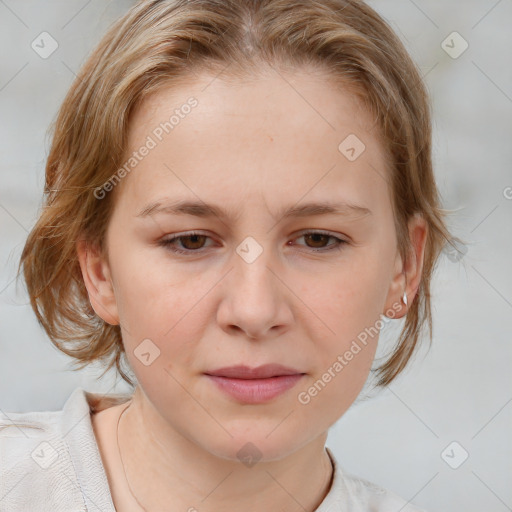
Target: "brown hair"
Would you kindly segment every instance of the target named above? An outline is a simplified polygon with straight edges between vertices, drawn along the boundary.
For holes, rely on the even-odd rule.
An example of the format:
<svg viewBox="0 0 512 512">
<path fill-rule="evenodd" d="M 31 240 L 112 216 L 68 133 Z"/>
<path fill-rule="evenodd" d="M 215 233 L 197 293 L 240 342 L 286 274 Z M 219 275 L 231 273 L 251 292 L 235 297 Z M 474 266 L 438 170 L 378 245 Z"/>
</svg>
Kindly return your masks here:
<svg viewBox="0 0 512 512">
<path fill-rule="evenodd" d="M 186 81 L 194 71 L 207 69 L 217 72 L 228 67 L 233 76 L 257 72 L 262 64 L 299 68 L 309 65 L 354 91 L 377 121 L 391 162 L 390 184 L 399 251 L 404 259 L 410 247 L 407 224 L 412 215 L 419 213 L 425 218 L 428 228 L 421 281 L 415 300 L 410 304 L 398 342 L 387 360 L 377 369 L 378 386 L 387 385 L 403 370 L 415 351 L 423 325 L 428 324 L 431 344 L 432 332 L 430 284 L 435 265 L 446 241 L 451 242 L 443 217 L 447 212 L 441 209 L 432 167 L 430 105 L 422 77 L 401 42 L 389 26 L 371 7 L 357 0 L 154 0 L 139 2 L 113 24 L 83 66 L 65 98 L 53 126 L 53 139 L 46 166 L 45 199 L 41 213 L 25 244 L 18 271 L 22 265 L 32 308 L 52 342 L 82 368 L 96 360 L 110 360 L 105 372 L 115 365 L 124 380 L 133 386 L 132 380 L 122 369 L 123 346 L 120 326 L 106 323 L 96 315 L 90 304 L 77 257 L 76 242 L 80 237 L 97 244 L 105 255 L 104 236 L 113 206 L 112 193 L 99 201 L 93 191 L 108 181 L 121 164 L 126 144 L 130 115 L 146 96 L 162 87 Z"/>
</svg>

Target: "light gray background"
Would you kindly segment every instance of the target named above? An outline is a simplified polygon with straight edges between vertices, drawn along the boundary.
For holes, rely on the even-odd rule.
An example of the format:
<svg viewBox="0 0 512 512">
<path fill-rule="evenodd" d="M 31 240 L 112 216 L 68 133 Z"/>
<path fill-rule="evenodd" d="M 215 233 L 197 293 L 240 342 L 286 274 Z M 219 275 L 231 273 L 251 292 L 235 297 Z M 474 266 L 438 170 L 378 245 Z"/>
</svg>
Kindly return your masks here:
<svg viewBox="0 0 512 512">
<path fill-rule="evenodd" d="M 447 209 L 457 210 L 450 224 L 453 233 L 467 241 L 467 252 L 458 263 L 442 256 L 433 287 L 434 341 L 430 351 L 423 351 L 405 375 L 372 400 L 358 402 L 332 429 L 327 442 L 345 469 L 390 489 L 429 511 L 501 512 L 512 509 L 512 404 L 511 367 L 512 273 L 512 175 L 512 0 L 429 1 L 423 0 L 383 0 L 369 2 L 391 23 L 424 73 L 434 104 L 434 160 L 439 187 Z M 44 179 L 44 166 L 49 144 L 46 131 L 78 69 L 110 23 L 133 5 L 133 1 L 65 0 L 0 0 L 0 263 L 0 411 L 59 410 L 76 386 L 100 392 L 124 392 L 128 388 L 112 374 L 98 381 L 99 367 L 72 373 L 68 358 L 56 350 L 38 325 L 21 283 L 16 290 L 14 276 L 23 244 L 40 208 Z M 31 49 L 31 42 L 45 30 L 57 40 L 60 47 L 46 60 Z M 451 32 L 458 31 L 470 46 L 457 60 L 450 57 L 440 45 Z M 470 456 L 458 469 L 452 469 L 440 455 L 455 440 Z M 462 448 L 448 453 L 456 463 Z"/>
</svg>

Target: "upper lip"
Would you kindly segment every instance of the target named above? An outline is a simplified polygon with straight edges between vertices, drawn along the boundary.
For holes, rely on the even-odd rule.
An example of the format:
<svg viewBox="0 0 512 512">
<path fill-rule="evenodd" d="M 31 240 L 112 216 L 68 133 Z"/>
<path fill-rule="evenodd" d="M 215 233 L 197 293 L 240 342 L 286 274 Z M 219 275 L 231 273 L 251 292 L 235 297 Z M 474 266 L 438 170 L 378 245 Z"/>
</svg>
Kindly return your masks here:
<svg viewBox="0 0 512 512">
<path fill-rule="evenodd" d="M 266 364 L 264 365 L 253 368 L 243 365 L 224 367 L 212 371 L 204 372 L 208 375 L 227 377 L 231 378 L 250 379 L 266 378 L 285 375 L 302 374 L 299 370 L 278 364 Z"/>
</svg>

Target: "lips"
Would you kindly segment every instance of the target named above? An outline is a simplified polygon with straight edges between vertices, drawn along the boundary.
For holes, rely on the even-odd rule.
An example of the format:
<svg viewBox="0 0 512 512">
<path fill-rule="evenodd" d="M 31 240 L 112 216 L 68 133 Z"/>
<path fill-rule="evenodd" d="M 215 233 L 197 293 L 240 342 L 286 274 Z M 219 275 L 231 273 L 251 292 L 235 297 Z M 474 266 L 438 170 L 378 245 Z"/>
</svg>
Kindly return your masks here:
<svg viewBox="0 0 512 512">
<path fill-rule="evenodd" d="M 296 369 L 284 366 L 280 364 L 266 364 L 261 366 L 253 368 L 243 365 L 225 367 L 210 371 L 204 373 L 207 375 L 230 378 L 235 379 L 262 379 L 290 375 L 299 375 L 304 373 Z"/>
</svg>

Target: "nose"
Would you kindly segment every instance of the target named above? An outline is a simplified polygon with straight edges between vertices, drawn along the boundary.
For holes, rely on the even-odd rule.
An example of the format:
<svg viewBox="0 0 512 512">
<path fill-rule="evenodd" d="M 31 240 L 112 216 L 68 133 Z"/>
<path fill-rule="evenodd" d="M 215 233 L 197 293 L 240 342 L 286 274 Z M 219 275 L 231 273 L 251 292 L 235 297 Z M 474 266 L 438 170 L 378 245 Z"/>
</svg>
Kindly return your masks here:
<svg viewBox="0 0 512 512">
<path fill-rule="evenodd" d="M 233 256 L 232 261 L 233 267 L 221 284 L 222 288 L 222 296 L 217 313 L 217 320 L 222 329 L 232 335 L 238 333 L 252 339 L 260 339 L 279 336 L 285 332 L 292 325 L 293 317 L 291 299 L 292 294 L 283 282 L 283 271 L 276 259 L 272 257 L 270 250 L 263 249 L 255 259 L 246 257 L 243 251 L 236 252 Z"/>
</svg>

